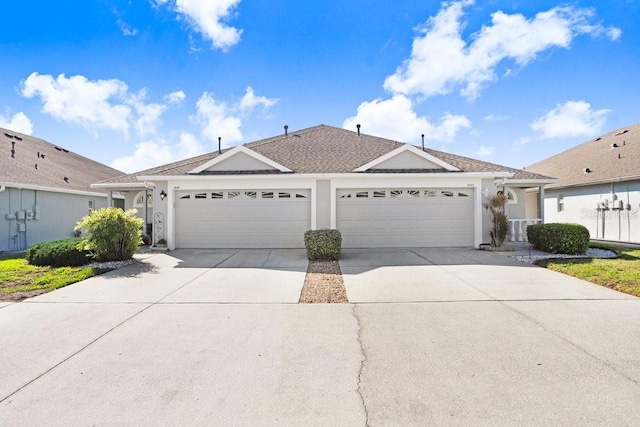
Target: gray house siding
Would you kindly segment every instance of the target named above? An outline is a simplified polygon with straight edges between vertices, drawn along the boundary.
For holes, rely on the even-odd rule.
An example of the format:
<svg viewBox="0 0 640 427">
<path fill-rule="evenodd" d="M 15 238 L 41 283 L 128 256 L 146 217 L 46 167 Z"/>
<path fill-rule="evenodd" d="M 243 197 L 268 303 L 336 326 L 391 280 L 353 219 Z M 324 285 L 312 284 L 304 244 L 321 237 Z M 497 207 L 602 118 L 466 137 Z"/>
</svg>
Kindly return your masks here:
<svg viewBox="0 0 640 427">
<path fill-rule="evenodd" d="M 545 194 L 545 222 L 577 223 L 585 226 L 589 231 L 592 238 L 620 241 L 640 242 L 640 181 L 630 181 L 626 182 L 610 183 L 580 187 L 547 190 Z M 608 209 L 598 209 L 598 204 L 608 202 Z"/>
<path fill-rule="evenodd" d="M 33 244 L 43 241 L 72 237 L 76 222 L 89 212 L 90 202 L 95 210 L 106 206 L 107 202 L 106 197 L 70 194 L 44 191 L 13 188 L 7 187 L 0 195 L 0 251 L 21 251 Z M 7 215 L 13 215 L 17 219 L 7 219 Z"/>
</svg>

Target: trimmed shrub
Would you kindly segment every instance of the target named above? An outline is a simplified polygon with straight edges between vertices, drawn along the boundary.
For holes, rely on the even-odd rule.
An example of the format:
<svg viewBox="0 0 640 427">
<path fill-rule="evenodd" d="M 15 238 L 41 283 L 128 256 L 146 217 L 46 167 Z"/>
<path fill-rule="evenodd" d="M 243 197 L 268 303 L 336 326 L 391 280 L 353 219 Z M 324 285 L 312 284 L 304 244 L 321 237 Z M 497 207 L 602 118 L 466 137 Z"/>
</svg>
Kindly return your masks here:
<svg viewBox="0 0 640 427">
<path fill-rule="evenodd" d="M 338 230 L 332 229 L 324 229 L 322 230 L 309 230 L 304 233 L 304 241 L 308 259 L 313 261 L 318 260 L 340 260 L 342 239 L 341 234 Z"/>
<path fill-rule="evenodd" d="M 80 242 L 78 247 L 84 250 L 89 250 L 96 259 L 101 262 L 108 261 L 117 261 L 131 259 L 134 253 L 142 242 L 142 235 L 143 219 L 135 217 L 137 210 L 133 209 L 125 211 L 119 208 L 110 207 L 92 211 L 89 215 L 82 218 L 76 225 L 75 230 L 82 230 L 86 237 Z"/>
<path fill-rule="evenodd" d="M 548 224 L 536 224 L 527 226 L 527 236 L 529 241 L 536 249 L 551 253 L 562 254 L 580 254 L 585 253 L 589 246 L 590 236 L 589 232 L 586 227 L 578 224 L 550 223 Z"/>
<path fill-rule="evenodd" d="M 26 252 L 26 259 L 31 265 L 43 266 L 62 267 L 66 266 L 71 267 L 84 265 L 91 262 L 91 254 L 87 251 L 78 249 L 78 245 L 81 241 L 80 237 L 57 240 L 37 243 L 28 248 Z"/>
</svg>

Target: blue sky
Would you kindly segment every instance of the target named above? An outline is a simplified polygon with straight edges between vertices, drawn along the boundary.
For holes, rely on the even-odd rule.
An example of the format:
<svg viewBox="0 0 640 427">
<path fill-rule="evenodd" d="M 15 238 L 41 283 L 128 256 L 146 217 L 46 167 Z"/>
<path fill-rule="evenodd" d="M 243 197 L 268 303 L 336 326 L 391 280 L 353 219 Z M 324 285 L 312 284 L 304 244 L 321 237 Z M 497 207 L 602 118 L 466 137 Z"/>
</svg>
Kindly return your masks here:
<svg viewBox="0 0 640 427">
<path fill-rule="evenodd" d="M 361 0 L 340 1 L 170 0 L 37 1 L 4 3 L 5 28 L 0 37 L 0 46 L 4 60 L 0 72 L 0 125 L 36 136 L 129 173 L 216 149 L 218 135 L 227 147 L 282 133 L 285 123 L 291 131 L 323 123 L 353 130 L 359 122 L 363 132 L 419 145 L 423 133 L 428 147 L 520 168 L 611 130 L 640 122 L 640 0 L 580 0 L 567 3 L 542 0 L 435 1 Z"/>
</svg>

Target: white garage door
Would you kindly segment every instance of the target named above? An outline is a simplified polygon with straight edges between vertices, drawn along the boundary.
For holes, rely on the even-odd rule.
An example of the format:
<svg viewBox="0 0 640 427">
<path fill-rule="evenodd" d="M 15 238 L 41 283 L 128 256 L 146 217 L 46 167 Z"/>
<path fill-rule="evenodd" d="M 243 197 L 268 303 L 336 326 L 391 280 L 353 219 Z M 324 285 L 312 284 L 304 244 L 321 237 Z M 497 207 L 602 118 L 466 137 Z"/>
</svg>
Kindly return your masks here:
<svg viewBox="0 0 640 427">
<path fill-rule="evenodd" d="M 337 228 L 342 232 L 344 248 L 367 247 L 457 247 L 474 246 L 474 198 L 473 189 L 349 189 L 337 190 Z"/>
<path fill-rule="evenodd" d="M 175 228 L 176 248 L 304 248 L 304 232 L 310 228 L 310 190 L 211 190 L 209 191 L 177 191 Z"/>
</svg>

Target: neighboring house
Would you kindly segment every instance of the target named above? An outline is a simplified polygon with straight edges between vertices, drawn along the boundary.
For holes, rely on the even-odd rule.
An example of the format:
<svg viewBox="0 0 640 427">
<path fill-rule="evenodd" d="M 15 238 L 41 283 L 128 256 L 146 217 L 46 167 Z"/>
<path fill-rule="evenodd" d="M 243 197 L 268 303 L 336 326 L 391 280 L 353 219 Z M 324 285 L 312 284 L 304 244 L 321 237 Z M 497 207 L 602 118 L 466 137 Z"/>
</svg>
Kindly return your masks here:
<svg viewBox="0 0 640 427">
<path fill-rule="evenodd" d="M 559 177 L 559 181 L 549 185 L 544 193 L 544 221 L 549 222 L 579 223 L 588 228 L 592 238 L 640 243 L 640 124 L 635 124 L 606 134 L 527 167 L 527 171 Z M 528 197 L 534 206 L 538 196 L 533 193 Z"/>
<path fill-rule="evenodd" d="M 343 234 L 343 247 L 454 247 L 476 246 L 489 241 L 489 221 L 483 206 L 484 195 L 504 190 L 510 200 L 506 214 L 521 222 L 535 222 L 537 217 L 525 218 L 525 188 L 541 187 L 555 180 L 544 176 L 433 150 L 324 125 L 310 128 L 284 134 L 94 184 L 94 188 L 109 190 L 112 195 L 125 191 L 132 195 L 153 186 L 153 241 L 167 240 L 168 248 L 304 248 L 303 233 L 310 229 L 337 228 Z M 132 196 L 125 196 L 126 208 L 134 202 Z"/>
<path fill-rule="evenodd" d="M 76 154 L 43 140 L 0 128 L 0 251 L 20 251 L 37 242 L 73 236 L 75 223 L 93 209 L 107 206 L 107 195 L 105 191 L 90 188 L 91 183 L 124 174 L 107 166 Z"/>
</svg>

